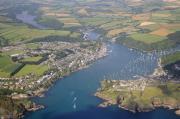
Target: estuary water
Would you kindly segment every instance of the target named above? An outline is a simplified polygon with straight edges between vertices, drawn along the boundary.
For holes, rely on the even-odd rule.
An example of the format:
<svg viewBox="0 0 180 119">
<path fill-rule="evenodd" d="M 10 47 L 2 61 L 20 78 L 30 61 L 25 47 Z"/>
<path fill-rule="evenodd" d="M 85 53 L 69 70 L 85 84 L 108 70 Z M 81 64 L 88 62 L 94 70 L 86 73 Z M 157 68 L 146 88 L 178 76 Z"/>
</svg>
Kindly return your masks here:
<svg viewBox="0 0 180 119">
<path fill-rule="evenodd" d="M 41 98 L 37 97 L 32 99 L 36 103 L 44 105 L 46 108 L 35 112 L 31 112 L 26 115 L 24 119 L 179 119 L 179 117 L 175 115 L 173 110 L 169 110 L 160 108 L 150 112 L 138 113 L 134 114 L 128 111 L 121 109 L 116 106 L 113 106 L 105 108 L 100 108 L 96 106 L 102 102 L 102 100 L 94 96 L 94 94 L 100 85 L 100 81 L 105 79 L 114 79 L 121 80 L 121 79 L 125 80 L 134 78 L 138 76 L 151 74 L 157 66 L 157 57 L 154 53 L 150 54 L 144 53 L 129 49 L 125 46 L 114 44 L 110 44 L 108 47 L 109 51 L 109 55 L 93 63 L 92 65 L 85 69 L 75 72 L 68 76 L 58 80 L 55 83 L 45 94 L 45 97 Z"/>
<path fill-rule="evenodd" d="M 100 34 L 97 33 L 93 31 L 89 31 L 84 34 L 84 39 L 87 40 L 99 40 Z"/>
</svg>

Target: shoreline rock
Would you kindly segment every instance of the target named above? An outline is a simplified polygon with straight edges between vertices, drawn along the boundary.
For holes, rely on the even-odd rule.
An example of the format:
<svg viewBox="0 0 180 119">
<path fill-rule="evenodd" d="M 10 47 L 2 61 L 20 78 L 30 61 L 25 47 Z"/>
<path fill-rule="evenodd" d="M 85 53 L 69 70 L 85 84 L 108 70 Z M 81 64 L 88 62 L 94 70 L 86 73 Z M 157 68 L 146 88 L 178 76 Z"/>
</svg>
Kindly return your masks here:
<svg viewBox="0 0 180 119">
<path fill-rule="evenodd" d="M 46 108 L 44 107 L 46 106 L 40 105 L 33 103 L 31 107 L 27 108 L 27 111 L 31 112 L 32 111 L 36 111 L 42 109 Z"/>
<path fill-rule="evenodd" d="M 178 110 L 176 110 L 175 113 L 176 115 L 180 116 L 180 109 Z"/>
<path fill-rule="evenodd" d="M 146 96 L 148 92 L 147 91 L 144 92 L 146 89 L 146 87 L 150 88 L 153 90 L 163 91 L 163 87 L 166 88 L 167 88 L 168 83 L 169 84 L 175 88 L 177 87 L 178 88 L 180 82 L 175 81 L 171 80 L 167 81 L 168 82 L 152 79 L 155 75 L 150 75 L 150 77 L 141 77 L 140 79 L 132 80 L 126 80 L 128 81 L 120 80 L 105 80 L 101 82 L 101 87 L 95 94 L 95 96 L 104 100 L 104 102 L 98 106 L 103 107 L 105 107 L 116 104 L 117 105 L 121 108 L 132 112 L 134 113 L 139 112 L 148 112 L 161 107 L 169 109 L 175 109 L 180 110 L 178 99 L 177 101 L 176 98 L 170 96 L 166 98 L 157 97 L 156 98 L 156 94 L 157 93 L 153 94 L 155 97 L 149 96 L 149 100 L 148 104 L 146 103 L 141 103 L 144 93 Z M 140 97 L 135 96 L 135 100 L 128 96 L 126 95 L 134 95 L 134 94 L 130 92 L 133 91 L 137 92 Z M 110 97 L 111 93 L 113 96 L 117 95 L 117 97 L 115 98 Z M 128 101 L 129 103 L 121 103 L 125 101 L 125 102 Z M 179 115 L 180 111 L 175 112 Z M 162 92 L 162 95 L 166 95 L 164 91 L 164 93 Z M 166 89 L 170 91 L 172 89 Z M 113 92 L 117 92 L 118 93 L 114 93 L 113 95 Z M 124 90 L 124 93 L 120 93 L 123 92 Z M 110 92 L 110 95 L 106 95 L 109 94 Z M 142 96 L 142 97 L 140 96 L 141 94 Z M 161 87 L 162 85 L 162 89 Z"/>
<path fill-rule="evenodd" d="M 98 94 L 94 95 L 99 98 L 104 100 L 105 101 L 101 103 L 97 106 L 100 107 L 105 108 L 112 105 L 118 105 L 119 108 L 129 111 L 133 113 L 140 112 L 148 112 L 154 110 L 158 108 L 161 108 L 162 107 L 170 110 L 175 109 L 177 109 L 175 112 L 176 115 L 180 116 L 180 109 L 178 108 L 173 107 L 170 105 L 160 104 L 162 105 L 153 105 L 153 107 L 152 108 L 142 109 L 137 108 L 137 110 L 130 109 L 126 106 L 121 106 L 123 105 L 118 104 L 111 100 L 107 100 L 109 99 L 103 97 Z"/>
</svg>

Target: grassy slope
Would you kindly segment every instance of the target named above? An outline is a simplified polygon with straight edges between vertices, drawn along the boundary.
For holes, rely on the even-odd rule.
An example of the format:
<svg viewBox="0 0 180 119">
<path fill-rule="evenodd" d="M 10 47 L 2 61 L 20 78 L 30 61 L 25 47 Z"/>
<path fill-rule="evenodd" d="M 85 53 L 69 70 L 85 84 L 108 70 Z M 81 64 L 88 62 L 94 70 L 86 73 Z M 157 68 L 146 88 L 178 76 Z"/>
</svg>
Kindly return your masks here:
<svg viewBox="0 0 180 119">
<path fill-rule="evenodd" d="M 24 62 L 36 62 L 40 60 L 41 59 L 43 58 L 40 56 L 36 56 L 38 57 L 29 57 L 22 60 Z"/>
<path fill-rule="evenodd" d="M 176 53 L 166 56 L 162 57 L 162 64 L 166 65 L 167 64 L 173 63 L 180 60 L 180 52 L 176 52 Z"/>
<path fill-rule="evenodd" d="M 0 56 L 0 76 L 3 77 L 9 77 L 12 72 L 20 66 L 20 64 L 18 63 L 14 63 L 9 56 L 5 56 L 4 55 Z"/>
<path fill-rule="evenodd" d="M 0 23 L 1 28 L 0 31 L 0 36 L 5 39 L 9 41 L 10 44 L 13 43 L 25 41 L 25 42 L 28 41 L 32 40 L 36 38 L 46 37 L 47 36 L 51 36 L 49 35 L 53 36 L 53 35 L 66 37 L 67 36 L 68 38 L 70 34 L 71 36 L 71 32 L 70 31 L 60 30 L 42 30 L 30 28 L 26 27 L 28 26 L 20 25 L 21 26 L 17 25 L 14 26 L 9 24 L 4 24 Z M 78 37 L 80 36 L 80 34 L 75 32 L 74 31 L 73 36 Z"/>
<path fill-rule="evenodd" d="M 176 105 L 180 103 L 180 90 L 179 88 L 180 84 L 176 83 L 169 82 L 165 85 L 149 86 L 146 87 L 144 91 L 134 90 L 130 92 L 128 89 L 125 91 L 114 91 L 114 88 L 111 86 L 100 91 L 101 96 L 105 99 L 109 99 L 113 101 L 114 102 L 116 102 L 118 96 L 123 97 L 124 97 L 124 100 L 120 102 L 122 103 L 120 105 L 128 108 L 134 110 L 135 106 L 135 104 L 138 104 L 138 107 L 142 109 L 145 109 L 152 108 L 152 104 L 153 98 L 159 99 L 161 103 L 169 103 L 173 105 Z"/>
<path fill-rule="evenodd" d="M 147 44 L 150 44 L 162 41 L 163 40 L 167 38 L 165 37 L 163 37 L 155 35 L 148 34 L 142 33 L 135 33 L 137 34 L 132 34 L 131 37 L 135 40 L 143 42 Z"/>
<path fill-rule="evenodd" d="M 20 77 L 18 76 L 23 76 L 27 75 L 31 73 L 37 75 L 35 76 L 40 76 L 44 74 L 45 71 L 48 71 L 48 66 L 46 65 L 27 65 L 23 67 L 15 76 Z"/>
</svg>

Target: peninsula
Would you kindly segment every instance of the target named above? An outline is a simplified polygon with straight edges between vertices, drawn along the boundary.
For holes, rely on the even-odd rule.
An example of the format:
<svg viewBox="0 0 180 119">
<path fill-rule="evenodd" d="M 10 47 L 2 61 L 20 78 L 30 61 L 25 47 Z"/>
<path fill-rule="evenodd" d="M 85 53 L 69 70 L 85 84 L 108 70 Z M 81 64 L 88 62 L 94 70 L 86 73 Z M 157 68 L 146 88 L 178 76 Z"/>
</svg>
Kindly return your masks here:
<svg viewBox="0 0 180 119">
<path fill-rule="evenodd" d="M 153 74 L 145 77 L 142 77 L 142 76 L 137 79 L 129 80 L 103 80 L 101 83 L 101 88 L 97 91 L 95 95 L 100 98 L 104 99 L 104 103 L 103 103 L 98 106 L 105 107 L 113 104 L 117 104 L 120 108 L 134 112 L 143 112 L 150 111 L 156 108 L 161 107 L 172 109 L 176 109 L 176 114 L 179 115 L 180 105 L 180 71 L 179 69 L 180 65 L 179 61 L 180 57 L 178 56 L 179 52 L 176 53 L 163 58 L 163 64 L 162 64 L 157 68 Z M 165 62 L 171 64 L 167 64 L 163 65 Z M 171 61 L 171 63 L 169 62 L 167 61 Z"/>
</svg>

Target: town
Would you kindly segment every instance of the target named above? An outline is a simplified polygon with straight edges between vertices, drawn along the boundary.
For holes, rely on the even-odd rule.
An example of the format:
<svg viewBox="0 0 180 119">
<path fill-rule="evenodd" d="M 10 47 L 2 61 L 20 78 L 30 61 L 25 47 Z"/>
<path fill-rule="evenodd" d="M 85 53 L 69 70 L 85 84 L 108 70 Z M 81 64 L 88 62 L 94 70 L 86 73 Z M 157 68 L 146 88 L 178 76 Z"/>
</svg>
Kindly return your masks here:
<svg viewBox="0 0 180 119">
<path fill-rule="evenodd" d="M 54 80 L 59 79 L 56 77 L 62 77 L 69 74 L 70 73 L 81 69 L 86 67 L 92 62 L 97 59 L 104 57 L 106 54 L 106 46 L 104 43 L 88 42 L 78 43 L 58 42 L 54 43 L 55 42 L 41 42 L 37 44 L 41 47 L 34 48 L 30 47 L 28 48 L 23 45 L 4 47 L 1 50 L 2 54 L 4 52 L 20 50 L 24 51 L 19 54 L 14 54 L 10 55 L 11 61 L 22 64 L 18 67 L 17 67 L 15 71 L 11 73 L 9 77 L 0 77 L 0 86 L 1 88 L 10 90 L 14 92 L 13 94 L 12 92 L 12 98 L 18 99 L 19 98 L 26 98 L 29 96 L 27 95 L 32 96 L 36 95 L 37 92 L 40 93 L 36 90 L 41 90 L 46 87 L 47 88 L 53 81 Z M 29 66 L 34 66 L 38 69 L 31 69 L 25 68 Z M 38 70 L 42 70 L 39 72 L 38 74 Z M 35 70 L 35 72 L 33 71 L 31 70 Z"/>
</svg>

